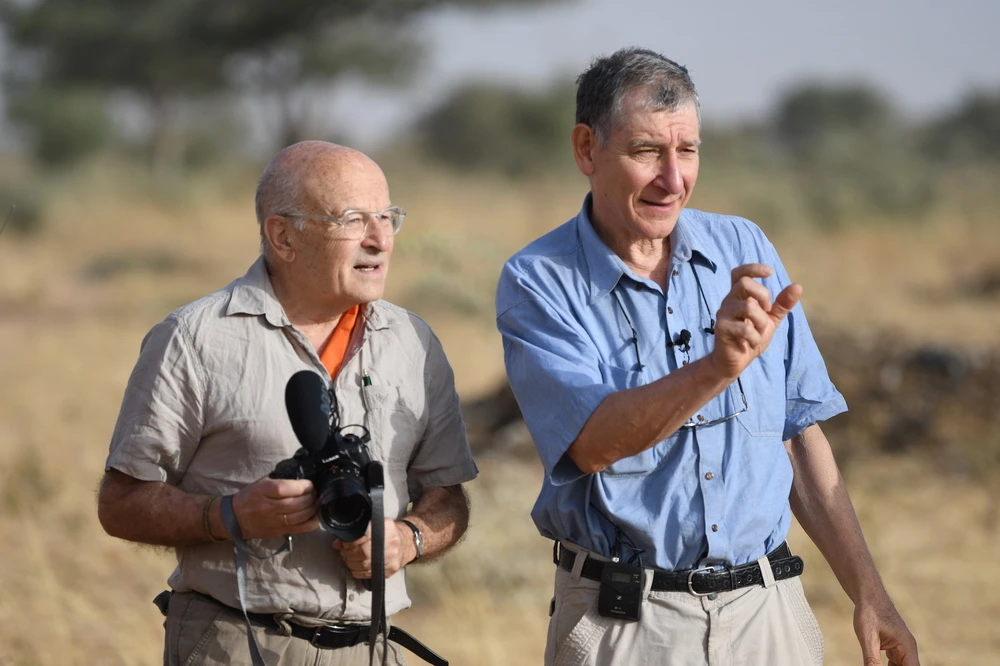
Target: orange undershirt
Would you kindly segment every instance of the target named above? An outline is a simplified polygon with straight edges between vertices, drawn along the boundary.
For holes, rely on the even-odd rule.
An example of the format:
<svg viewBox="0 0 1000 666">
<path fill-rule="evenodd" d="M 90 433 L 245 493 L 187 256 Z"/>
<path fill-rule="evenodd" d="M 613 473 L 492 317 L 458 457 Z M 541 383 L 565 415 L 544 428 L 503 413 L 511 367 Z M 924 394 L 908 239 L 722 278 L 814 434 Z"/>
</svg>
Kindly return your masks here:
<svg viewBox="0 0 1000 666">
<path fill-rule="evenodd" d="M 344 359 L 350 338 L 361 307 L 357 305 L 343 313 L 321 354 L 320 359 L 332 378 L 336 378 Z"/>
</svg>

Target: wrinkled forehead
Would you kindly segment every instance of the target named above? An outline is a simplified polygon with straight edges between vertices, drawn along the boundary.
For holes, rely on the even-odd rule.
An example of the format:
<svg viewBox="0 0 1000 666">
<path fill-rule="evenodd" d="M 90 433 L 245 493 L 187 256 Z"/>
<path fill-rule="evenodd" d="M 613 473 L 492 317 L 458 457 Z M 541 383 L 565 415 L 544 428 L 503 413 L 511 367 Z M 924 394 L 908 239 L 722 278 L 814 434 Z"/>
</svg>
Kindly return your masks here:
<svg viewBox="0 0 1000 666">
<path fill-rule="evenodd" d="M 351 152 L 321 156 L 302 165 L 300 176 L 303 202 L 307 205 L 317 207 L 317 213 L 338 215 L 347 210 L 380 210 L 390 205 L 388 185 L 384 174 L 374 161 L 360 153 Z"/>
<path fill-rule="evenodd" d="M 665 132 L 678 135 L 678 139 L 697 143 L 700 137 L 700 126 L 698 110 L 693 102 L 684 102 L 671 106 L 665 105 L 660 101 L 641 94 L 636 94 L 623 99 L 612 124 L 612 135 L 643 133 L 659 134 Z"/>
</svg>

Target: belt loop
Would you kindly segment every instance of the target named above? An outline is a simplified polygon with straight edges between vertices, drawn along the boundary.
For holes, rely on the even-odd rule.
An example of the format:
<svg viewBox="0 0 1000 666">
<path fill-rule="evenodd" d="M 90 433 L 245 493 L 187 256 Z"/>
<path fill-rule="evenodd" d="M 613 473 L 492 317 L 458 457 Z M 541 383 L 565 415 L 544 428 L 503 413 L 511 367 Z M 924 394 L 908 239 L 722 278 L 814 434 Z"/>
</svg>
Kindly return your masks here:
<svg viewBox="0 0 1000 666">
<path fill-rule="evenodd" d="M 762 583 L 765 588 L 771 588 L 775 583 L 775 579 L 771 568 L 771 564 L 766 554 L 757 560 L 757 562 L 762 574 Z"/>
<path fill-rule="evenodd" d="M 575 553 L 572 570 L 570 572 L 572 583 L 578 583 L 580 579 L 584 565 L 588 557 L 587 551 L 581 550 L 574 551 Z"/>
<path fill-rule="evenodd" d="M 643 590 L 642 597 L 644 600 L 648 600 L 651 594 L 654 580 L 655 569 L 647 568 L 644 571 Z"/>
</svg>

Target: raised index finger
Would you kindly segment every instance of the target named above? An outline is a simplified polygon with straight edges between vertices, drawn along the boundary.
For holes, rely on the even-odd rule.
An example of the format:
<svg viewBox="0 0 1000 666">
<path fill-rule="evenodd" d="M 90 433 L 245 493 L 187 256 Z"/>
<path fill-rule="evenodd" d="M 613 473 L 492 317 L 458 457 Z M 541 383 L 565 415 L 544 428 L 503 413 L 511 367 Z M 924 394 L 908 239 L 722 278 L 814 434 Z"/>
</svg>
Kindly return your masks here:
<svg viewBox="0 0 1000 666">
<path fill-rule="evenodd" d="M 743 277 L 762 278 L 770 277 L 773 273 L 773 269 L 767 265 L 759 263 L 752 263 L 739 266 L 733 269 L 731 273 L 731 284 L 734 285 Z"/>
</svg>

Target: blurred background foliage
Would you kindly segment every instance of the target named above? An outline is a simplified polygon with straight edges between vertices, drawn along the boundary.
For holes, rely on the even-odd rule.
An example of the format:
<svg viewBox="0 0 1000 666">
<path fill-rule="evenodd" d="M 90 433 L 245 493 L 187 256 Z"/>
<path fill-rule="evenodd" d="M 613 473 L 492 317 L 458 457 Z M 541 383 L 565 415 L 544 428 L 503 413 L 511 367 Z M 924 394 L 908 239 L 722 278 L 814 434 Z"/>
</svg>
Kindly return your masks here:
<svg viewBox="0 0 1000 666">
<path fill-rule="evenodd" d="M 0 572 L 0 664 L 75 663 L 154 664 L 162 634 L 150 599 L 173 564 L 163 554 L 137 550 L 102 534 L 91 497 L 138 340 L 165 313 L 233 279 L 256 252 L 251 196 L 261 167 L 275 150 L 305 137 L 357 143 L 322 115 L 337 87 L 354 79 L 404 87 L 426 60 L 420 17 L 449 6 L 479 12 L 573 0 L 300 0 L 197 3 L 193 0 L 0 0 L 0 217 L 18 205 L 0 239 L 0 347 L 14 352 L 0 355 Z M 984 578 L 1000 545 L 1000 360 L 995 332 L 1000 324 L 1000 90 L 973 90 L 933 117 L 909 118 L 881 89 L 859 81 L 804 81 L 781 92 L 760 117 L 703 126 L 702 167 L 693 206 L 752 218 L 778 243 L 790 272 L 806 283 L 810 318 L 835 381 L 853 409 L 829 428 L 863 522 L 883 575 L 916 631 L 928 663 L 997 664 L 1000 644 L 994 628 L 1000 577 Z M 412 218 L 395 251 L 389 297 L 431 321 L 452 360 L 482 475 L 472 487 L 475 512 L 468 542 L 440 565 L 416 568 L 411 585 L 417 605 L 405 625 L 464 664 L 537 663 L 544 635 L 552 563 L 527 517 L 542 472 L 505 385 L 491 302 L 500 266 L 512 252 L 575 213 L 586 188 L 568 149 L 574 111 L 574 82 L 565 76 L 530 88 L 483 79 L 460 84 L 367 151 L 379 161 Z M 858 663 L 848 603 L 806 538 L 791 538 L 811 564 L 807 590 L 828 636 L 829 664 Z M 954 589 L 980 590 L 971 603 Z M 368 114 L 367 99 L 349 112 Z"/>
<path fill-rule="evenodd" d="M 317 113 L 332 86 L 352 77 L 394 85 L 418 69 L 426 47 L 412 28 L 423 12 L 450 6 L 490 9 L 498 6 L 541 4 L 530 0 L 381 0 L 214 3 L 209 6 L 190 0 L 133 4 L 109 0 L 80 3 L 69 0 L 0 0 L 0 21 L 6 45 L 2 80 L 8 121 L 25 153 L 44 171 L 63 169 L 109 154 L 125 156 L 161 173 L 261 160 L 278 148 L 309 136 L 351 141 L 321 125 Z M 806 82 L 783 93 L 765 118 L 743 125 L 705 126 L 702 188 L 725 190 L 734 208 L 777 225 L 806 223 L 832 228 L 862 217 L 917 223 L 946 190 L 952 177 L 970 169 L 995 175 L 1000 164 L 1000 91 L 974 91 L 937 116 L 916 121 L 904 117 L 881 91 L 860 81 L 835 84 Z M 485 173 L 519 181 L 576 173 L 566 142 L 573 121 L 574 85 L 568 78 L 535 90 L 491 82 L 467 82 L 417 116 L 401 134 L 383 143 L 397 161 L 464 173 Z M 249 113 L 265 117 L 266 139 L 248 141 Z M 754 172 L 752 186 L 732 185 L 733 175 Z"/>
</svg>

